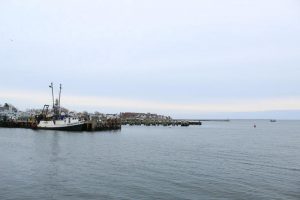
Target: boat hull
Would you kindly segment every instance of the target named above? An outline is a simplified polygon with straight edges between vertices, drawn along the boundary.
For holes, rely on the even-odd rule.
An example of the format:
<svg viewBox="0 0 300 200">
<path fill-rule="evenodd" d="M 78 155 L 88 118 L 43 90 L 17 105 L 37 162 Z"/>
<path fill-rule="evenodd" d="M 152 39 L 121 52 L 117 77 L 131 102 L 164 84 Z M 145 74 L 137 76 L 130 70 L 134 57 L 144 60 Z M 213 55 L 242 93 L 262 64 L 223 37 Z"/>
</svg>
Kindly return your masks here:
<svg viewBox="0 0 300 200">
<path fill-rule="evenodd" d="M 49 130 L 53 130 L 70 131 L 83 131 L 85 126 L 85 124 L 83 123 L 77 123 L 77 124 L 61 125 L 55 125 L 51 124 L 50 126 L 50 124 L 46 126 L 42 126 L 38 125 L 37 128 L 38 129 Z"/>
<path fill-rule="evenodd" d="M 37 127 L 37 129 L 50 130 L 54 130 L 69 131 L 83 131 L 84 129 L 84 124 L 76 124 L 78 125 L 66 126 L 61 126 L 45 127 Z"/>
</svg>

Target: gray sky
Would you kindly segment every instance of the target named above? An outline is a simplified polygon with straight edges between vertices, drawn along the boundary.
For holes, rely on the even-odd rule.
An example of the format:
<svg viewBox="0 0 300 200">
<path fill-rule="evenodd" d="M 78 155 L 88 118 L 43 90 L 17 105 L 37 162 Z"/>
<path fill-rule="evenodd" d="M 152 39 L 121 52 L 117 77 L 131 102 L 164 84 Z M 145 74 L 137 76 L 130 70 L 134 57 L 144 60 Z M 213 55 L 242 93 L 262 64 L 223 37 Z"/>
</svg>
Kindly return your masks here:
<svg viewBox="0 0 300 200">
<path fill-rule="evenodd" d="M 300 66 L 300 0 L 294 0 L 193 0 L 146 0 L 71 0 L 47 1 L 31 0 L 7 1 L 1 0 L 0 5 L 0 103 L 10 102 L 22 109 L 29 107 L 38 108 L 51 101 L 48 85 L 52 80 L 58 89 L 58 83 L 64 84 L 62 105 L 70 109 L 109 112 L 134 111 L 141 112 L 157 112 L 177 117 L 243 118 L 254 117 L 300 118 L 300 92 L 299 88 Z"/>
</svg>

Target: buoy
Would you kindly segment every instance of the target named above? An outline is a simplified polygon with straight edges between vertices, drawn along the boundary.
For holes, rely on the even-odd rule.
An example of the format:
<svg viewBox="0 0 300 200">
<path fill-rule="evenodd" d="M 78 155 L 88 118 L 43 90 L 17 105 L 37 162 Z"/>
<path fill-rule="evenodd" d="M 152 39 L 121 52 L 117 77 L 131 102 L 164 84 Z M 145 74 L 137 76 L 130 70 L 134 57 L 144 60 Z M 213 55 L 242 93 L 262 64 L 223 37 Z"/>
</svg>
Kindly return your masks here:
<svg viewBox="0 0 300 200">
<path fill-rule="evenodd" d="M 256 128 L 256 124 L 255 123 L 253 127 Z"/>
</svg>

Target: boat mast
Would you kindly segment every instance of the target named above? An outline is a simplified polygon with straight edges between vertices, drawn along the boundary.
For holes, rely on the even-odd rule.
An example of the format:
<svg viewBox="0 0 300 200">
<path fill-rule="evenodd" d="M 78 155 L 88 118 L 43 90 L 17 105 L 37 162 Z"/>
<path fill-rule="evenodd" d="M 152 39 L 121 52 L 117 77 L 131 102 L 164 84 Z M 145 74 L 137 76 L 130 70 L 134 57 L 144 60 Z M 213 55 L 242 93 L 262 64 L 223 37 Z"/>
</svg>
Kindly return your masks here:
<svg viewBox="0 0 300 200">
<path fill-rule="evenodd" d="M 59 114 L 61 114 L 61 108 L 60 104 L 61 94 L 62 84 L 60 84 L 59 98 L 58 104 L 59 106 Z"/>
<path fill-rule="evenodd" d="M 54 98 L 53 87 L 53 83 L 52 81 L 50 86 L 49 86 L 52 90 L 52 96 L 53 106 L 53 110 L 54 108 Z"/>
</svg>

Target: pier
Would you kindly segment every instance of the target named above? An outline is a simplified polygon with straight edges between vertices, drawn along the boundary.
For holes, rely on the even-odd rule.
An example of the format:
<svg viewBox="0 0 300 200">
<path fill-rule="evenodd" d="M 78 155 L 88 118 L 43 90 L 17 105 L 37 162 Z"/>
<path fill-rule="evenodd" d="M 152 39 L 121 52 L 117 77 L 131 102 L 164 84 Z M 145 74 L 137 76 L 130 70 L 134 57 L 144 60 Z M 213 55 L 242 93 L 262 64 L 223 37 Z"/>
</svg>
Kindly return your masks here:
<svg viewBox="0 0 300 200">
<path fill-rule="evenodd" d="M 21 121 L 10 120 L 6 121 L 0 121 L 0 127 L 11 128 L 23 128 L 36 129 L 37 125 L 36 122 L 28 121 Z"/>
<path fill-rule="evenodd" d="M 119 119 L 108 119 L 104 121 L 98 121 L 92 120 L 85 122 L 84 131 L 97 131 L 112 130 L 116 130 L 121 129 L 121 120 Z"/>
<path fill-rule="evenodd" d="M 202 125 L 202 122 L 197 120 L 171 120 L 167 121 L 151 120 L 122 120 L 118 118 L 114 118 L 116 119 L 110 119 L 99 121 L 94 120 L 90 120 L 85 122 L 82 130 L 80 131 L 86 131 L 91 132 L 96 131 L 115 130 L 120 130 L 122 125 L 139 126 L 183 126 L 198 125 Z M 8 120 L 4 121 L 0 121 L 0 127 L 7 128 L 21 128 L 34 129 L 38 129 L 36 121 L 31 121 L 11 120 Z"/>
<path fill-rule="evenodd" d="M 112 130 L 116 130 L 121 129 L 121 120 L 119 119 L 108 119 L 104 121 L 100 121 L 90 120 L 85 122 L 82 130 L 80 131 L 86 131 L 90 132 L 97 131 Z M 8 120 L 4 121 L 0 121 L 0 127 L 5 128 L 18 128 L 35 129 L 33 130 L 38 129 L 36 121 L 27 121 L 11 120 Z"/>
</svg>

